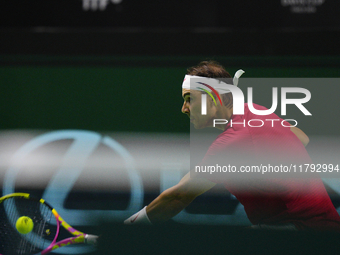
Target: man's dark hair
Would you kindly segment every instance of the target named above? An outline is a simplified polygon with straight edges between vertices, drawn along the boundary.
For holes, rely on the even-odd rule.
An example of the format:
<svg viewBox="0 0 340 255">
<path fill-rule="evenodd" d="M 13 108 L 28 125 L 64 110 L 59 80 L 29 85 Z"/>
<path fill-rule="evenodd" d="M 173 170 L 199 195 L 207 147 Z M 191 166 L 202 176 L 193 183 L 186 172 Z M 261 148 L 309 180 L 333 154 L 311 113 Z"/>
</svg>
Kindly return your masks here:
<svg viewBox="0 0 340 255">
<path fill-rule="evenodd" d="M 230 74 L 226 71 L 224 67 L 217 62 L 213 61 L 209 60 L 211 61 L 203 61 L 201 62 L 196 66 L 191 67 L 187 69 L 187 75 L 199 76 L 201 77 L 214 78 L 222 81 L 228 84 L 233 84 L 232 78 Z M 233 98 L 231 93 L 225 93 L 227 94 L 222 94 L 221 97 L 223 103 L 226 107 L 231 108 L 233 104 Z"/>
</svg>

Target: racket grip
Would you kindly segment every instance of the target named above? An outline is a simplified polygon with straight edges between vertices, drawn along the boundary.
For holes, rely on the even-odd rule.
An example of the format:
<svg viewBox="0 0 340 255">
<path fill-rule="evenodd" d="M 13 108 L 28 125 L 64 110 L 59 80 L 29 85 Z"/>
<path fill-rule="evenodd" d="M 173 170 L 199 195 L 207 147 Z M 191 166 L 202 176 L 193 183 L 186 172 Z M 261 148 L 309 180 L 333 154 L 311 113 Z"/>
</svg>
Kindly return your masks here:
<svg viewBox="0 0 340 255">
<path fill-rule="evenodd" d="M 98 236 L 94 235 L 86 234 L 85 237 L 85 243 L 95 245 L 97 245 L 97 242 Z"/>
</svg>

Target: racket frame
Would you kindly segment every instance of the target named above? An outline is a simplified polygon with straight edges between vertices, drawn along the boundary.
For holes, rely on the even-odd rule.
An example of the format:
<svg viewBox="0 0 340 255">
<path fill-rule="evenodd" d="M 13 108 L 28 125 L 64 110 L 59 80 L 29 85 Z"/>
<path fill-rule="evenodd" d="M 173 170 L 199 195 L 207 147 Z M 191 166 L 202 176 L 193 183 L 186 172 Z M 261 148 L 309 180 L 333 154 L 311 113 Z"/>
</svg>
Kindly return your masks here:
<svg viewBox="0 0 340 255">
<path fill-rule="evenodd" d="M 20 197 L 29 200 L 34 200 L 41 203 L 49 208 L 56 219 L 57 225 L 57 229 L 56 234 L 51 244 L 47 248 L 40 252 L 41 255 L 46 254 L 58 248 L 73 244 L 82 243 L 86 243 L 96 245 L 97 239 L 98 237 L 94 235 L 89 235 L 75 229 L 66 222 L 58 213 L 52 206 L 43 199 L 39 199 L 27 193 L 13 193 L 0 197 L 0 204 L 7 199 L 14 197 Z M 69 233 L 73 235 L 72 237 L 66 238 L 57 242 L 57 237 L 58 239 L 60 228 L 61 224 Z"/>
</svg>

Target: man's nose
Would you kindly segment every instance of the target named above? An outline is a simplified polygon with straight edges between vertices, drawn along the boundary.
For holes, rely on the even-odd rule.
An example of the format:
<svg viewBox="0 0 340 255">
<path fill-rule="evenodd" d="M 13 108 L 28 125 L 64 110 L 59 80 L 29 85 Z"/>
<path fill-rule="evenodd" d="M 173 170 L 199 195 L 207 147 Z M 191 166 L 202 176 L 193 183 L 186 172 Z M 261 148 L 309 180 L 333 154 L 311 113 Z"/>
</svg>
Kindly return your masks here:
<svg viewBox="0 0 340 255">
<path fill-rule="evenodd" d="M 189 107 L 187 102 L 184 102 L 182 107 L 182 111 L 181 109 L 182 113 L 184 113 L 185 114 L 190 112 Z"/>
</svg>

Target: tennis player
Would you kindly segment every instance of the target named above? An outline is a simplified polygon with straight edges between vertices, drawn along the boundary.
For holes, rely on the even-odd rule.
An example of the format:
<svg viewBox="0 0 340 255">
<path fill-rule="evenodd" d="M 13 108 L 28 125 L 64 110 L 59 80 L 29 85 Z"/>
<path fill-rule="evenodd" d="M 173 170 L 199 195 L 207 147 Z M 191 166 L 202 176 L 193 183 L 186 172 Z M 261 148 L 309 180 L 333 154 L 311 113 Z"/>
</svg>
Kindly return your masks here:
<svg viewBox="0 0 340 255">
<path fill-rule="evenodd" d="M 310 141 L 304 132 L 284 121 L 274 114 L 262 116 L 253 114 L 249 109 L 248 104 L 244 104 L 244 115 L 233 114 L 233 97 L 231 92 L 224 89 L 220 79 L 228 79 L 230 84 L 237 86 L 239 78 L 244 71 L 239 70 L 233 79 L 224 67 L 213 61 L 205 61 L 196 66 L 189 68 L 182 86 L 182 94 L 184 101 L 182 112 L 188 116 L 196 129 L 200 129 L 213 126 L 223 131 L 210 146 L 200 165 L 205 166 L 216 164 L 227 165 L 231 162 L 236 165 L 243 164 L 257 164 L 262 163 L 274 165 L 280 163 L 295 164 L 312 163 L 304 146 Z M 176 215 L 193 201 L 198 196 L 214 187 L 217 183 L 221 183 L 242 203 L 250 221 L 255 228 L 279 228 L 301 230 L 309 229 L 322 230 L 340 230 L 340 218 L 330 199 L 320 177 L 310 176 L 304 178 L 269 178 L 255 179 L 251 177 L 239 179 L 228 173 L 223 176 L 211 174 L 207 176 L 192 171 L 183 177 L 179 183 L 163 192 L 147 206 L 126 220 L 125 224 L 152 223 L 160 223 L 168 220 Z M 220 94 L 221 103 L 216 103 L 214 99 L 208 97 L 206 115 L 202 115 L 201 110 L 202 89 L 190 87 L 190 79 L 201 77 L 206 90 L 208 84 L 211 88 L 209 92 L 216 91 Z M 241 123 L 246 123 L 251 119 L 262 120 L 265 124 L 260 127 L 252 127 Z M 229 121 L 225 124 L 213 125 L 213 119 L 224 119 Z M 284 125 L 276 125 L 267 119 L 280 119 Z M 267 110 L 265 107 L 253 104 L 257 110 Z"/>
</svg>

